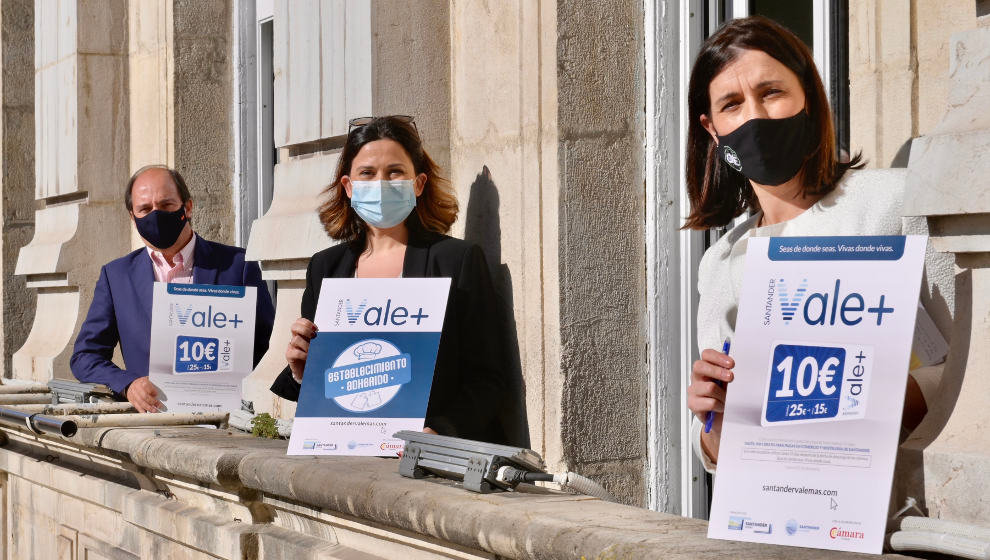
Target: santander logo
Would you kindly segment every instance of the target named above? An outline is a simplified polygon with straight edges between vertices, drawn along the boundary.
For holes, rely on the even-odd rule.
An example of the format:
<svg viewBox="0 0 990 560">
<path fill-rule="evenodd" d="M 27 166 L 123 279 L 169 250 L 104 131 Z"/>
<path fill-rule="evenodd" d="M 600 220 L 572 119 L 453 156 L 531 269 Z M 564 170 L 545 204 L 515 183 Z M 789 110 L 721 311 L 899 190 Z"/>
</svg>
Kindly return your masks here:
<svg viewBox="0 0 990 560">
<path fill-rule="evenodd" d="M 859 531 L 853 531 L 841 529 L 837 527 L 833 527 L 830 529 L 829 536 L 833 539 L 839 538 L 854 539 L 863 539 L 865 535 Z"/>
</svg>

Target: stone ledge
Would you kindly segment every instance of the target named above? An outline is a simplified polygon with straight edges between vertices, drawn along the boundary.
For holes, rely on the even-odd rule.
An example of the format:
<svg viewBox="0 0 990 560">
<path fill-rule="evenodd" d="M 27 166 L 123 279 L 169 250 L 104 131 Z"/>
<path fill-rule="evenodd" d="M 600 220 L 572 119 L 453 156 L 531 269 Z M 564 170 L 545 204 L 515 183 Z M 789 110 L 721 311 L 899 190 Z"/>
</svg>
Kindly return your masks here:
<svg viewBox="0 0 990 560">
<path fill-rule="evenodd" d="M 260 439 L 229 431 L 200 428 L 81 429 L 74 442 L 124 455 L 141 467 L 231 488 L 241 486 L 313 506 L 347 514 L 378 524 L 407 530 L 509 558 L 636 558 L 640 557 L 738 559 L 865 558 L 870 556 L 854 554 L 706 539 L 706 522 L 563 493 L 542 491 L 475 494 L 463 490 L 456 483 L 436 479 L 414 480 L 398 476 L 396 460 L 352 457 L 286 457 L 286 442 Z"/>
<path fill-rule="evenodd" d="M 238 432 L 195 427 L 179 428 L 164 428 L 82 428 L 72 440 L 82 445 L 122 454 L 136 465 L 230 488 L 241 486 L 238 477 L 238 465 L 243 458 L 252 453 L 285 454 L 286 442 L 252 437 Z"/>
</svg>

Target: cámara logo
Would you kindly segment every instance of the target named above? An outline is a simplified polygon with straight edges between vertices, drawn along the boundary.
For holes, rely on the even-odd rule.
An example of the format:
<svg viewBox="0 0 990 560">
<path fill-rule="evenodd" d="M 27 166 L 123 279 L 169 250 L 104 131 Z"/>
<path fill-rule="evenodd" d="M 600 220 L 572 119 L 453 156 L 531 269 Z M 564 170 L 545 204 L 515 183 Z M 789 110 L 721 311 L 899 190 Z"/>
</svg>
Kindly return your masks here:
<svg viewBox="0 0 990 560">
<path fill-rule="evenodd" d="M 830 538 L 835 539 L 839 538 L 844 539 L 864 539 L 865 537 L 864 532 L 841 529 L 837 527 L 831 527 L 829 534 Z"/>
</svg>

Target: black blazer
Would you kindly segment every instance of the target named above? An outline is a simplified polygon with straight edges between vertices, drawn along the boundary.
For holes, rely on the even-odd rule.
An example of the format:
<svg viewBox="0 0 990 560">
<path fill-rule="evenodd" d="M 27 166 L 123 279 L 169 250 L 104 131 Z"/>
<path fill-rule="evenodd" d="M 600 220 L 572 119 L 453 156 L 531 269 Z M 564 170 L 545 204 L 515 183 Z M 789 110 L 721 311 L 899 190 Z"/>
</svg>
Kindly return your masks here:
<svg viewBox="0 0 990 560">
<path fill-rule="evenodd" d="M 411 232 L 403 263 L 403 278 L 448 277 L 452 278 L 425 424 L 441 434 L 499 443 L 506 440 L 496 418 L 506 394 L 505 349 L 495 292 L 483 252 L 477 245 L 444 235 Z M 301 316 L 313 320 L 323 278 L 351 278 L 355 274 L 357 259 L 364 247 L 364 239 L 355 242 L 343 243 L 317 253 L 310 259 L 301 306 Z M 297 401 L 300 389 L 287 366 L 271 386 L 272 392 L 289 400 Z"/>
</svg>

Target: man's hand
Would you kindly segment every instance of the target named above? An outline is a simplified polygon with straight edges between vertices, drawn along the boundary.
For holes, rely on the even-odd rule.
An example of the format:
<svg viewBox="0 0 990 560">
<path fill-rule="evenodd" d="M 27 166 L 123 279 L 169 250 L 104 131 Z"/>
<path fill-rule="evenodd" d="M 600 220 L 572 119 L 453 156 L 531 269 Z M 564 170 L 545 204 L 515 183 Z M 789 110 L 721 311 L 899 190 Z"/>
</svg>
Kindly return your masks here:
<svg viewBox="0 0 990 560">
<path fill-rule="evenodd" d="M 138 378 L 127 387 L 126 394 L 127 399 L 135 408 L 139 412 L 158 412 L 165 407 L 158 399 L 159 391 L 150 381 L 148 376 Z"/>
</svg>

